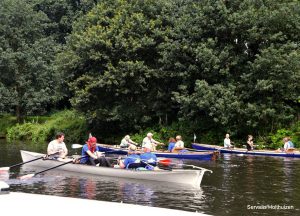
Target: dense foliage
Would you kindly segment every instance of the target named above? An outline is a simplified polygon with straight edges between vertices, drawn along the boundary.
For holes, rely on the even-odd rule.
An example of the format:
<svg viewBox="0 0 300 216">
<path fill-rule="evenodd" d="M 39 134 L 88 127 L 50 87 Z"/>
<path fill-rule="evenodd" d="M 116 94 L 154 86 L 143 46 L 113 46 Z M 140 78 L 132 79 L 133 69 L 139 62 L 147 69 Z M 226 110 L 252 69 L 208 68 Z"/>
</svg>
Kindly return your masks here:
<svg viewBox="0 0 300 216">
<path fill-rule="evenodd" d="M 44 112 L 47 106 L 55 101 L 57 94 L 56 88 L 58 84 L 58 79 L 59 75 L 54 72 L 52 63 L 58 49 L 58 45 L 54 41 L 51 36 L 47 36 L 45 29 L 50 20 L 47 17 L 44 13 L 33 10 L 33 5 L 26 2 L 22 3 L 18 0 L 4 0 L 0 2 L 0 54 L 0 98 L 1 100 L 0 111 L 10 112 L 14 112 L 20 122 L 23 116 L 40 113 Z"/>
<path fill-rule="evenodd" d="M 70 89 L 75 93 L 71 100 L 74 107 L 84 112 L 102 131 L 108 124 L 111 132 L 127 131 L 157 124 L 168 125 L 174 121 L 192 122 L 198 132 L 211 134 L 210 130 L 229 132 L 242 137 L 249 133 L 267 133 L 280 126 L 294 121 L 299 113 L 299 93 L 300 63 L 299 39 L 300 31 L 298 24 L 300 20 L 299 3 L 294 1 L 254 1 L 214 1 L 102 1 L 89 13 L 77 22 L 67 44 L 67 49 L 58 58 L 61 69 L 68 77 Z"/>
<path fill-rule="evenodd" d="M 291 125 L 297 125 L 299 121 L 300 86 L 299 82 L 300 74 L 300 2 L 292 0 L 234 0 L 230 1 L 190 0 L 104 0 L 100 1 L 58 0 L 25 0 L 22 9 L 16 9 L 21 0 L 3 0 L 0 4 L 0 29 L 1 33 L 0 42 L 0 98 L 3 102 L 0 106 L 0 112 L 10 112 L 13 108 L 17 114 L 39 114 L 54 107 L 57 102 L 64 103 L 70 101 L 72 107 L 84 114 L 90 130 L 102 140 L 115 142 L 128 133 L 139 139 L 148 131 L 156 132 L 157 137 L 164 140 L 179 133 L 183 135 L 185 140 L 192 141 L 193 134 L 197 133 L 197 141 L 221 143 L 225 133 L 230 133 L 233 139 L 245 140 L 248 134 L 253 134 L 262 142 L 276 148 L 282 142 L 271 137 L 279 134 L 293 136 L 296 142 L 300 135 Z M 280 134 L 280 128 L 290 132 Z M 18 17 L 17 22 L 9 17 Z"/>
<path fill-rule="evenodd" d="M 66 134 L 65 139 L 66 143 L 74 142 L 76 143 L 85 141 L 88 136 L 86 122 L 84 117 L 76 112 L 74 111 L 68 110 L 66 111 L 62 111 L 54 114 L 48 117 L 46 121 L 40 122 L 33 119 L 33 120 L 22 123 L 9 128 L 7 134 L 7 139 L 10 143 L 15 140 L 23 140 L 32 141 L 36 143 L 43 143 L 50 140 L 54 139 L 57 132 L 63 132 Z"/>
</svg>

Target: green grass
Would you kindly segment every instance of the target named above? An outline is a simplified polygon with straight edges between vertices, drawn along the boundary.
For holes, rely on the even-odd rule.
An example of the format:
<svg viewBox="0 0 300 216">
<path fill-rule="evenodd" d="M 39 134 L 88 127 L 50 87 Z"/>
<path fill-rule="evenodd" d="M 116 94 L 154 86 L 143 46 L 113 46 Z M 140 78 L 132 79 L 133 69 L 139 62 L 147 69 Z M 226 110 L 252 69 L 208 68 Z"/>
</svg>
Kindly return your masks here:
<svg viewBox="0 0 300 216">
<path fill-rule="evenodd" d="M 79 142 L 84 140 L 87 136 L 87 126 L 86 121 L 84 117 L 78 113 L 72 110 L 66 110 L 55 113 L 48 117 L 32 117 L 28 118 L 21 124 L 17 124 L 7 130 L 7 141 L 10 142 L 17 140 L 31 141 L 35 143 L 48 141 L 52 140 L 57 132 L 65 132 L 65 142 Z"/>
</svg>

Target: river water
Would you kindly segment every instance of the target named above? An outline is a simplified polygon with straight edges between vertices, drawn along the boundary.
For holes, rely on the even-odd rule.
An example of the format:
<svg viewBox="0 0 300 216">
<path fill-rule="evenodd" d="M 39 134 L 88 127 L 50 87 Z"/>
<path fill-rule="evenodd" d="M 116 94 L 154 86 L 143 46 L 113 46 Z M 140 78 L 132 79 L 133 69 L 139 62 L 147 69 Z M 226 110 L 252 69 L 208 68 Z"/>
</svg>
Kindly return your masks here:
<svg viewBox="0 0 300 216">
<path fill-rule="evenodd" d="M 30 179 L 22 180 L 17 179 L 18 176 L 35 172 L 42 169 L 28 165 L 12 169 L 8 172 L 0 172 L 0 179 L 5 181 L 10 185 L 11 191 L 53 195 L 68 197 L 73 197 L 97 200 L 126 203 L 198 212 L 215 215 L 300 215 L 300 159 L 292 158 L 281 158 L 257 156 L 248 156 L 224 154 L 216 161 L 183 161 L 185 163 L 204 167 L 213 171 L 212 174 L 206 172 L 201 185 L 201 189 L 188 188 L 181 185 L 173 185 L 169 183 L 148 182 L 142 181 L 87 175 L 56 170 L 55 169 L 36 176 Z M 13 144 L 7 144 L 4 140 L 0 140 L 0 167 L 12 165 L 21 162 L 20 149 L 41 152 L 46 152 L 47 144 L 27 144 L 23 143 Z M 78 154 L 81 150 L 72 150 L 69 145 L 70 154 Z M 182 161 L 173 161 L 178 163 Z"/>
</svg>

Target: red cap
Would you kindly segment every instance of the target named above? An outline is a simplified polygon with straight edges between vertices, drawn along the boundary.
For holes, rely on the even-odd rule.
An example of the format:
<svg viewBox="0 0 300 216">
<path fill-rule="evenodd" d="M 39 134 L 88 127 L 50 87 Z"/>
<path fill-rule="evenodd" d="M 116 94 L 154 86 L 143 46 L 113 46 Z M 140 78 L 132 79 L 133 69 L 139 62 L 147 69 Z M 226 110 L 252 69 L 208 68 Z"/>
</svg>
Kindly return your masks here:
<svg viewBox="0 0 300 216">
<path fill-rule="evenodd" d="M 91 137 L 88 139 L 88 143 L 92 143 L 97 142 L 97 141 L 96 137 Z"/>
</svg>

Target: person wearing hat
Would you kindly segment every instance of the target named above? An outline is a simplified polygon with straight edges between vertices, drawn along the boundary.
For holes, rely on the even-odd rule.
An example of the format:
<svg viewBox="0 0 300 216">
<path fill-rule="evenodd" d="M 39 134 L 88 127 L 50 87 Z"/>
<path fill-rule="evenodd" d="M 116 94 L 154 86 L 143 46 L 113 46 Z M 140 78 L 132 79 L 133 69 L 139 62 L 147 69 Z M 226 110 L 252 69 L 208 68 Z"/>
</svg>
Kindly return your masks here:
<svg viewBox="0 0 300 216">
<path fill-rule="evenodd" d="M 111 165 L 110 163 L 100 151 L 97 145 L 97 139 L 94 137 L 90 137 L 82 149 L 82 157 L 80 161 L 81 164 L 86 164 L 96 166 L 96 164 L 99 164 L 101 166 L 105 166 L 110 167 Z"/>
<path fill-rule="evenodd" d="M 127 148 L 131 145 L 130 144 L 138 145 L 139 144 L 131 140 L 129 135 L 126 135 L 121 141 L 120 147 L 123 148 Z"/>
<path fill-rule="evenodd" d="M 142 146 L 143 149 L 146 146 L 151 146 L 151 151 L 156 151 L 156 146 L 160 144 L 162 145 L 164 144 L 157 141 L 152 138 L 153 136 L 153 135 L 150 131 L 148 134 L 147 132 L 147 136 L 143 139 Z"/>
</svg>

